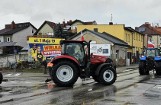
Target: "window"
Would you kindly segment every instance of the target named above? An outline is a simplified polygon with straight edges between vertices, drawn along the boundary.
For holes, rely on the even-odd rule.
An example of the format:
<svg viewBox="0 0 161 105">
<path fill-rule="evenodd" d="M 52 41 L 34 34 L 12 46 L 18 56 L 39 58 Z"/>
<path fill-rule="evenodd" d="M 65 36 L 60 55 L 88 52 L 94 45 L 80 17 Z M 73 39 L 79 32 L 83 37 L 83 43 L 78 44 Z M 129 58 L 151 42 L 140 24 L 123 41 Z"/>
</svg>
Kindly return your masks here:
<svg viewBox="0 0 161 105">
<path fill-rule="evenodd" d="M 7 42 L 10 42 L 10 37 L 7 37 Z"/>
<path fill-rule="evenodd" d="M 98 32 L 98 28 L 94 28 L 94 31 L 97 32 Z"/>
<path fill-rule="evenodd" d="M 42 35 L 42 33 L 38 33 L 38 35 Z"/>
<path fill-rule="evenodd" d="M 69 44 L 64 44 L 62 48 L 63 48 L 62 51 L 62 53 L 67 54 L 74 57 L 80 62 L 82 63 L 83 61 L 83 59 L 85 55 L 84 50 L 82 45 L 78 43 L 67 43 Z"/>
</svg>

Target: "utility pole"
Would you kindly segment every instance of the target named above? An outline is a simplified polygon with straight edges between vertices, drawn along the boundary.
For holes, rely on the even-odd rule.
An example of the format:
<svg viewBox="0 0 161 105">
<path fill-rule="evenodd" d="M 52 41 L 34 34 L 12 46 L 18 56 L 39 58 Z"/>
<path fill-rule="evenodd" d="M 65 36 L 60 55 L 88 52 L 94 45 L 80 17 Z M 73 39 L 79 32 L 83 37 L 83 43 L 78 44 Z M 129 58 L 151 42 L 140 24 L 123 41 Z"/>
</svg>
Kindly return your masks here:
<svg viewBox="0 0 161 105">
<path fill-rule="evenodd" d="M 112 18 L 112 13 L 111 16 L 110 20 L 112 23 L 113 16 Z"/>
</svg>

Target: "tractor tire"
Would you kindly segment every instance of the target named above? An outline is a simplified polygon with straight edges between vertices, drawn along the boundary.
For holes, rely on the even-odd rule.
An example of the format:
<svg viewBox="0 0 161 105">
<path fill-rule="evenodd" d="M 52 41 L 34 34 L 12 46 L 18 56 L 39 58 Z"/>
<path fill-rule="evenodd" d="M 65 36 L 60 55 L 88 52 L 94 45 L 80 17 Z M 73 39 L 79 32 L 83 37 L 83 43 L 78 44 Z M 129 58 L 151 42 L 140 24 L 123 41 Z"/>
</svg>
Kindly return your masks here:
<svg viewBox="0 0 161 105">
<path fill-rule="evenodd" d="M 3 77 L 2 73 L 0 71 L 0 85 L 2 83 Z"/>
<path fill-rule="evenodd" d="M 161 75 L 161 69 L 156 69 L 156 75 Z"/>
<path fill-rule="evenodd" d="M 53 81 L 57 86 L 64 87 L 68 87 L 73 86 L 73 84 L 77 81 L 79 74 L 78 70 L 76 66 L 76 65 L 71 62 L 67 61 L 61 61 L 59 62 L 55 65 L 54 66 L 51 72 L 51 77 Z"/>
<path fill-rule="evenodd" d="M 109 85 L 113 84 L 116 80 L 117 77 L 116 70 L 110 67 L 105 67 L 101 69 L 99 73 L 99 82 L 104 85 Z"/>
<path fill-rule="evenodd" d="M 147 70 L 145 66 L 146 66 L 144 62 L 140 62 L 139 67 L 139 74 L 142 75 L 149 75 L 149 70 Z"/>
<path fill-rule="evenodd" d="M 156 68 L 155 67 L 156 73 L 156 75 L 161 75 L 161 62 L 156 62 L 155 66 Z"/>
</svg>

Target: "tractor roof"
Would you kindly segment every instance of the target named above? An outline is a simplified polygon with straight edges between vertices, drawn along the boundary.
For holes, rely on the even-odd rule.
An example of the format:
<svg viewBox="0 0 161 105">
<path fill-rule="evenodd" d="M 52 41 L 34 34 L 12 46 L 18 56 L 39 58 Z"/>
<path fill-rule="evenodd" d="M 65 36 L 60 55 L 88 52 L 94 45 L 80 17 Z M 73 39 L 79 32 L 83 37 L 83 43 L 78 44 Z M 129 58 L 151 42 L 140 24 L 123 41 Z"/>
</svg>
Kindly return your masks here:
<svg viewBox="0 0 161 105">
<path fill-rule="evenodd" d="M 74 40 L 61 40 L 60 44 L 69 43 L 77 43 L 84 44 L 88 42 L 84 41 Z"/>
<path fill-rule="evenodd" d="M 154 50 L 159 48 L 146 48 L 146 50 Z"/>
</svg>

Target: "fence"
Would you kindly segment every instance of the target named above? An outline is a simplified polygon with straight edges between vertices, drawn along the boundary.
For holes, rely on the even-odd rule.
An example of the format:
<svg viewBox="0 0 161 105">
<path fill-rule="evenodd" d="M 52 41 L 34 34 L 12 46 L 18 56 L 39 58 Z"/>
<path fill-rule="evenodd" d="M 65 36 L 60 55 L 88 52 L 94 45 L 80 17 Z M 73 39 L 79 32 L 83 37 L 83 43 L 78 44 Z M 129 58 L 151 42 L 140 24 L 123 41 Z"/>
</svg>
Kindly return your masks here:
<svg viewBox="0 0 161 105">
<path fill-rule="evenodd" d="M 0 65 L 1 69 L 3 67 L 9 67 L 14 64 L 19 60 L 20 60 L 20 56 L 18 54 L 16 55 L 10 55 L 0 56 L 0 62 L 1 60 Z"/>
</svg>

